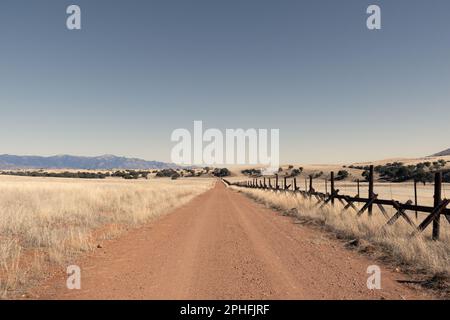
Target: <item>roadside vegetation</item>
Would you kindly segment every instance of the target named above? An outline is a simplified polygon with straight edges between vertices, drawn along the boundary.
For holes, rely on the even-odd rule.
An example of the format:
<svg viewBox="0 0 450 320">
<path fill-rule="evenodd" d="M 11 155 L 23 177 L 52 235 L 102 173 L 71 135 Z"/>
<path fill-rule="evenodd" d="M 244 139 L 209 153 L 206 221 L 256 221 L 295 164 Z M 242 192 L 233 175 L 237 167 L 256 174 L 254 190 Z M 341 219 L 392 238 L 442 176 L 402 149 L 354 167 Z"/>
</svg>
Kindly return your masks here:
<svg viewBox="0 0 450 320">
<path fill-rule="evenodd" d="M 251 169 L 245 169 L 241 171 L 242 174 L 246 176 L 254 177 L 258 177 L 262 175 L 262 173 L 261 169 L 257 169 L 253 168 Z"/>
<path fill-rule="evenodd" d="M 112 175 L 110 173 L 96 172 L 67 172 L 69 171 L 63 172 L 48 172 L 41 170 L 36 171 L 1 171 L 0 174 L 3 175 L 17 176 L 30 177 L 43 177 L 66 178 L 89 179 L 104 179 Z"/>
<path fill-rule="evenodd" d="M 0 171 L 0 175 L 30 177 L 63 178 L 86 179 L 121 178 L 128 180 L 149 179 L 150 177 L 163 178 L 169 178 L 175 180 L 181 177 L 189 178 L 194 177 L 213 177 L 211 176 L 222 177 L 228 176 L 231 174 L 229 170 L 225 168 L 215 168 L 206 167 L 202 168 L 173 168 L 154 170 L 135 170 L 131 169 L 111 171 L 101 171 L 97 172 L 93 171 L 53 171 L 41 169 L 37 170 L 8 170 Z"/>
<path fill-rule="evenodd" d="M 132 179 L 136 179 L 143 178 L 147 179 L 151 171 L 145 170 L 120 170 L 113 172 L 104 172 L 82 171 L 72 172 L 68 171 L 60 172 L 50 172 L 42 170 L 23 170 L 19 171 L 1 171 L 0 174 L 3 175 L 17 176 L 30 177 L 39 177 L 62 178 L 87 179 L 104 179 L 108 177 L 120 177 L 127 180 Z"/>
<path fill-rule="evenodd" d="M 219 177 L 225 177 L 230 176 L 231 173 L 230 172 L 227 168 L 216 168 L 215 170 L 214 168 L 213 174 L 214 176 Z"/>
</svg>

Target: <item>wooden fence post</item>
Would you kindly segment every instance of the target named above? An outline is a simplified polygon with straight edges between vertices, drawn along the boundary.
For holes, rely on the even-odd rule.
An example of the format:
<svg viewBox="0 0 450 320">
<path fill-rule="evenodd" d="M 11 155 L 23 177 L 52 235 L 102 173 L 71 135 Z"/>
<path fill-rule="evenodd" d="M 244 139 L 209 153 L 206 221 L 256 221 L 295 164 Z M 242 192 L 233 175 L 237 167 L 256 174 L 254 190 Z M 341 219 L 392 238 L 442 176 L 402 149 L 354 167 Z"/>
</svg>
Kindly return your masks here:
<svg viewBox="0 0 450 320">
<path fill-rule="evenodd" d="M 312 192 L 313 190 L 313 178 L 311 174 L 309 177 L 309 192 Z"/>
<path fill-rule="evenodd" d="M 294 183 L 293 181 L 294 185 L 293 188 L 294 186 L 294 191 L 298 190 L 297 185 L 296 179 L 294 176 Z"/>
<path fill-rule="evenodd" d="M 325 177 L 325 194 L 329 193 L 328 192 L 327 184 L 327 180 Z"/>
<path fill-rule="evenodd" d="M 436 208 L 441 203 L 442 199 L 442 173 L 440 172 L 436 172 L 438 173 L 435 173 L 434 196 L 434 207 Z M 440 214 L 438 214 L 434 219 L 433 221 L 432 238 L 434 240 L 438 240 L 440 235 Z"/>
<path fill-rule="evenodd" d="M 284 188 L 286 191 L 287 187 L 287 178 L 288 177 L 284 176 Z"/>
<path fill-rule="evenodd" d="M 278 174 L 276 174 L 276 190 L 280 189 L 279 188 L 278 179 Z"/>
<path fill-rule="evenodd" d="M 331 202 L 333 206 L 334 204 L 335 187 L 334 182 L 334 172 L 331 172 L 330 179 L 331 195 Z"/>
<path fill-rule="evenodd" d="M 374 169 L 373 165 L 370 165 L 369 174 L 369 191 L 368 193 L 369 201 L 373 199 L 374 195 L 374 173 L 373 171 Z M 373 206 L 371 203 L 368 208 L 368 215 L 371 216 L 372 216 Z"/>
<path fill-rule="evenodd" d="M 416 208 L 418 204 L 417 185 L 417 181 L 418 180 L 414 179 L 414 191 L 415 203 Z M 418 212 L 419 211 L 415 210 L 415 215 L 417 221 L 418 218 Z"/>
<path fill-rule="evenodd" d="M 357 196 L 359 199 L 360 195 L 360 181 L 361 180 L 357 179 Z"/>
</svg>

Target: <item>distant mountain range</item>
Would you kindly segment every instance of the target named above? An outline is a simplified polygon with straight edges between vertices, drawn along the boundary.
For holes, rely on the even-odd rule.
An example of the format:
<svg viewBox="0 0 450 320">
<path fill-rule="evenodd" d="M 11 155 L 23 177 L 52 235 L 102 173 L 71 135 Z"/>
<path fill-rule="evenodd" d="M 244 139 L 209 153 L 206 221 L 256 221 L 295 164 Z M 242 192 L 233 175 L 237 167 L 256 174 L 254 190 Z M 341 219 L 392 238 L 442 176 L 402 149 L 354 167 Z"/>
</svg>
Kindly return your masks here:
<svg viewBox="0 0 450 320">
<path fill-rule="evenodd" d="M 450 156 L 450 149 L 449 149 L 442 151 L 431 156 L 434 156 L 432 157 L 446 156 Z"/>
<path fill-rule="evenodd" d="M 0 155 L 0 169 L 84 169 L 93 169 L 97 170 L 116 169 L 154 169 L 175 168 L 178 166 L 169 163 L 154 161 L 148 161 L 136 158 L 132 158 L 120 157 L 112 155 L 106 155 L 95 157 L 88 157 L 65 155 L 60 155 L 47 157 L 37 156 L 24 156 L 8 155 Z"/>
</svg>

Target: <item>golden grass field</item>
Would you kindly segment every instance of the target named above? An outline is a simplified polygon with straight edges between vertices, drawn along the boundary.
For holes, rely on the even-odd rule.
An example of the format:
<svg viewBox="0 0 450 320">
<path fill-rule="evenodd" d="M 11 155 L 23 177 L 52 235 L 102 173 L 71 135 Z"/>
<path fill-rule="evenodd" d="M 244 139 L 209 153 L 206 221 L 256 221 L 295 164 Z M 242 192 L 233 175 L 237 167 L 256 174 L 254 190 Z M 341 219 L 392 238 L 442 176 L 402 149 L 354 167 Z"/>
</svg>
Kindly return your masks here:
<svg viewBox="0 0 450 320">
<path fill-rule="evenodd" d="M 90 180 L 51 178 L 36 178 L 0 176 L 0 297 L 19 294 L 21 289 L 43 276 L 48 267 L 54 265 L 63 265 L 81 253 L 92 250 L 100 239 L 115 238 L 126 229 L 135 227 L 184 204 L 197 195 L 209 189 L 213 184 L 213 179 L 181 179 L 177 180 L 159 179 L 128 181 L 121 179 Z"/>
<path fill-rule="evenodd" d="M 411 237 L 412 228 L 401 219 L 392 226 L 382 229 L 387 220 L 375 207 L 373 217 L 369 219 L 367 214 L 357 219 L 355 212 L 347 211 L 342 214 L 342 206 L 338 204 L 320 209 L 316 206 L 316 201 L 307 199 L 298 194 L 289 193 L 258 189 L 250 189 L 233 186 L 231 187 L 260 202 L 269 207 L 289 213 L 301 220 L 312 221 L 345 239 L 358 239 L 369 244 L 363 251 L 376 250 L 384 259 L 388 258 L 394 265 L 399 266 L 402 270 L 417 272 L 432 276 L 438 275 L 448 279 L 450 274 L 450 227 L 445 218 L 441 219 L 441 237 L 439 241 L 432 241 L 430 235 L 430 229 L 419 236 Z M 395 213 L 391 210 L 387 211 L 391 215 Z M 421 215 L 420 221 L 425 217 Z"/>
</svg>

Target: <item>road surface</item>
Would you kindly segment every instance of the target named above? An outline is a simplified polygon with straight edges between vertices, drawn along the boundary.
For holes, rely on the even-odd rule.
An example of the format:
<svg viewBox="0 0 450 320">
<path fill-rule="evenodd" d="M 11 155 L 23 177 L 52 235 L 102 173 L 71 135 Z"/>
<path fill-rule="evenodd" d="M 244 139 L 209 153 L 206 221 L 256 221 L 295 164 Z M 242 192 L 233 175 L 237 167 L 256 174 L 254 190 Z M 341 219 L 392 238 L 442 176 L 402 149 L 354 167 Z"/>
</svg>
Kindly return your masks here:
<svg viewBox="0 0 450 320">
<path fill-rule="evenodd" d="M 116 240 L 106 242 L 93 253 L 80 260 L 81 274 L 81 290 L 67 290 L 66 285 L 66 274 L 57 275 L 39 288 L 33 297 L 44 299 L 408 299 L 427 298 L 424 294 L 396 281 L 406 277 L 382 267 L 382 290 L 368 290 L 367 285 L 367 267 L 378 263 L 344 248 L 344 244 L 317 230 L 293 223 L 293 219 L 265 208 L 237 192 L 227 188 L 220 182 L 215 187 L 178 209 L 140 228 L 130 232 Z"/>
</svg>

